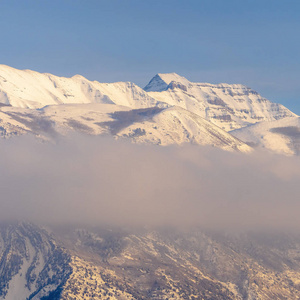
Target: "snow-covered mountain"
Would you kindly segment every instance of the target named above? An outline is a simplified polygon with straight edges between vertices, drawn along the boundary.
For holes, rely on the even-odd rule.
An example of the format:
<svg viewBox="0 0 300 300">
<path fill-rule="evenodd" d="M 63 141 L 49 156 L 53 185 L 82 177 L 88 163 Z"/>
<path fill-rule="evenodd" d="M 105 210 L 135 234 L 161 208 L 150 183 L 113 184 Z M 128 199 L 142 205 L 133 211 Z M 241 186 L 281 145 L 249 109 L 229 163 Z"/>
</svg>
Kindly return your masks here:
<svg viewBox="0 0 300 300">
<path fill-rule="evenodd" d="M 0 299 L 10 300 L 37 299 L 196 299 L 296 299 L 300 298 L 300 240 L 298 235 L 239 233 L 230 234 L 218 232 L 202 231 L 198 228 L 180 230 L 151 228 L 135 230 L 130 229 L 71 226 L 61 228 L 57 225 L 47 229 L 27 223 L 0 223 Z M 243 85 L 193 83 L 174 73 L 156 75 L 143 90 L 134 84 L 126 82 L 112 83 L 92 82 L 78 75 L 68 79 L 27 70 L 18 70 L 2 65 L 0 69 L 0 134 L 4 137 L 31 134 L 45 140 L 62 136 L 74 131 L 92 135 L 111 135 L 119 139 L 129 139 L 136 143 L 147 143 L 161 145 L 189 143 L 214 146 L 225 150 L 247 152 L 256 147 L 263 147 L 279 153 L 300 154 L 300 118 L 281 105 L 272 103 Z"/>
<path fill-rule="evenodd" d="M 0 225 L 0 299 L 9 300 L 41 299 L 46 300 L 101 299 L 130 300 L 165 299 L 219 299 L 233 300 L 250 299 L 299 299 L 300 295 L 299 279 L 300 275 L 300 240 L 298 235 L 252 233 L 232 234 L 195 230 L 188 232 L 183 231 L 148 229 L 130 230 L 114 228 L 87 228 L 81 227 L 53 228 L 50 232 L 28 223 Z"/>
<path fill-rule="evenodd" d="M 96 81 L 90 81 L 80 75 L 76 75 L 71 78 L 60 77 L 50 74 L 43 74 L 29 70 L 18 70 L 4 65 L 0 65 L 0 103 L 10 105 L 14 107 L 29 108 L 35 109 L 43 107 L 47 105 L 70 104 L 78 103 L 82 104 L 87 103 L 101 103 L 121 105 L 133 108 L 140 108 L 156 106 L 160 105 L 165 106 L 149 96 L 148 93 L 133 83 L 126 82 L 108 83 L 100 83 Z"/>
<path fill-rule="evenodd" d="M 45 138 L 59 134 L 65 134 L 71 130 L 75 130 L 89 134 L 101 134 L 108 133 L 118 137 L 126 137 L 138 143 L 152 143 L 160 145 L 179 144 L 189 142 L 201 145 L 210 145 L 229 150 L 250 151 L 250 147 L 243 142 L 253 145 L 249 139 L 233 130 L 242 128 L 263 122 L 272 122 L 278 120 L 293 120 L 297 116 L 282 105 L 273 103 L 262 97 L 256 92 L 245 86 L 237 84 L 222 84 L 194 83 L 175 73 L 155 75 L 144 90 L 131 82 L 101 83 L 94 81 L 90 81 L 79 75 L 68 78 L 60 77 L 49 74 L 43 74 L 29 70 L 19 70 L 0 64 L 0 125 L 1 135 L 5 137 L 29 133 Z M 276 145 L 270 149 L 281 152 L 281 146 L 276 150 Z"/>
<path fill-rule="evenodd" d="M 157 74 L 144 89 L 149 93 L 149 95 L 159 101 L 182 107 L 199 115 L 227 131 L 233 130 L 239 128 L 262 121 L 271 121 L 295 116 L 296 115 L 280 104 L 273 103 L 259 95 L 257 92 L 241 84 L 222 84 L 194 83 L 189 81 L 185 78 L 174 73 L 168 74 Z"/>
</svg>

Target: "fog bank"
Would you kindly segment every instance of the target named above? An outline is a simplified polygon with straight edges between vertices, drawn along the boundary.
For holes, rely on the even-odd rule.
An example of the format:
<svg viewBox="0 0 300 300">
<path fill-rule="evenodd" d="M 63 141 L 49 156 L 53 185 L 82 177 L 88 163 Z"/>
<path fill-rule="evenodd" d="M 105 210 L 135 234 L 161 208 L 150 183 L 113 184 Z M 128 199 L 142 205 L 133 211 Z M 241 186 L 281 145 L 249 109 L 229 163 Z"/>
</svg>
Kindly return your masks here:
<svg viewBox="0 0 300 300">
<path fill-rule="evenodd" d="M 74 223 L 124 225 L 173 225 L 184 226 L 197 225 L 210 228 L 259 229 L 300 229 L 299 211 L 300 207 L 299 195 L 300 189 L 300 159 L 296 157 L 286 157 L 263 152 L 257 152 L 250 154 L 231 153 L 209 147 L 191 146 L 193 145 L 163 147 L 132 144 L 126 141 L 116 141 L 110 138 L 80 136 L 76 135 L 57 142 L 57 144 L 39 142 L 33 138 L 21 137 L 0 141 L 0 188 L 1 192 L 0 205 L 0 220 L 27 220 L 35 222 L 62 224 Z"/>
</svg>

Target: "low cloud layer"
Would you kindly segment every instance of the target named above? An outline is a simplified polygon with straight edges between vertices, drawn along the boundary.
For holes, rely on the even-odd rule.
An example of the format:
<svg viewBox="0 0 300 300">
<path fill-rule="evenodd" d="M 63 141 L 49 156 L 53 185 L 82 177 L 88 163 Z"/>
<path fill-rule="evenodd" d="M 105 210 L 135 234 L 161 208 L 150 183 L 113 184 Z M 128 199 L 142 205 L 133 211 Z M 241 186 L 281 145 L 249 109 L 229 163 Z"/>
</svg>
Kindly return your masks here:
<svg viewBox="0 0 300 300">
<path fill-rule="evenodd" d="M 0 141 L 0 188 L 1 192 L 0 205 L 0 220 L 27 220 L 37 222 L 65 224 L 71 223 L 125 225 L 175 225 L 182 226 L 197 225 L 210 228 L 257 229 L 300 229 L 299 213 L 300 209 L 300 158 L 279 156 L 264 152 L 257 152 L 250 155 L 226 152 L 213 148 L 187 145 L 167 147 L 136 145 L 123 141 L 116 141 L 109 138 L 73 136 L 56 144 L 42 143 L 27 137 L 21 137 Z"/>
</svg>

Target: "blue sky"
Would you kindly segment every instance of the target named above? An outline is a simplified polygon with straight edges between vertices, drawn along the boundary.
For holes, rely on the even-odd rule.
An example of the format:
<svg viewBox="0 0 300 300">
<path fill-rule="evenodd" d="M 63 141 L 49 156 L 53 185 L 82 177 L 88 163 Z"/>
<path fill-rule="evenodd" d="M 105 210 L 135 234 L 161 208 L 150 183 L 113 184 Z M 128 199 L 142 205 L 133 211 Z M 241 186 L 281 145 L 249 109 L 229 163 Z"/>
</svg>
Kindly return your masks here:
<svg viewBox="0 0 300 300">
<path fill-rule="evenodd" d="M 218 83 L 242 83 L 253 88 L 272 101 L 282 103 L 300 115 L 300 1 L 254 0 L 150 0 L 50 0 L 0 0 L 0 63 L 21 69 L 31 69 L 63 76 L 81 74 L 89 79 L 103 82 L 122 81 L 132 81 L 143 87 L 156 73 L 175 72 L 184 76 L 192 81 Z"/>
</svg>

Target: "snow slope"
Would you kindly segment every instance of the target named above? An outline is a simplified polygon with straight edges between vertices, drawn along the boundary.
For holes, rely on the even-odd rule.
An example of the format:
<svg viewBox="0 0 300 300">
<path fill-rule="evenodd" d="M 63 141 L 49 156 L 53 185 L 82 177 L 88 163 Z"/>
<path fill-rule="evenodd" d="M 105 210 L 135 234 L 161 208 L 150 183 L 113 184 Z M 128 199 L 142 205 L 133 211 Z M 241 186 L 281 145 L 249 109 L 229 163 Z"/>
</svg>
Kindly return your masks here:
<svg viewBox="0 0 300 300">
<path fill-rule="evenodd" d="M 172 107 L 158 112 L 151 116 L 128 126 L 118 132 L 118 136 L 129 137 L 138 143 L 149 143 L 161 145 L 178 144 L 192 142 L 193 144 L 204 145 L 211 145 L 226 150 L 238 150 L 244 152 L 250 152 L 251 148 L 225 131 L 202 118 L 184 109 L 177 107 Z"/>
<path fill-rule="evenodd" d="M 109 134 L 117 138 L 128 138 L 137 143 L 146 143 L 160 145 L 180 144 L 189 142 L 201 145 L 210 145 L 221 148 L 225 150 L 236 150 L 244 152 L 248 152 L 252 149 L 244 143 L 218 127 L 195 114 L 179 107 L 165 108 L 156 107 L 139 109 L 131 109 L 127 107 L 109 104 L 104 104 L 94 103 L 92 104 L 73 104 L 55 105 L 47 106 L 38 110 L 34 110 L 4 106 L 0 110 L 0 126 L 3 136 L 18 135 L 26 133 L 30 133 L 42 138 L 47 139 L 66 134 L 73 131 L 94 135 Z"/>
<path fill-rule="evenodd" d="M 58 77 L 51 74 L 43 74 L 29 70 L 18 70 L 4 65 L 0 65 L 0 103 L 11 105 L 15 107 L 30 108 L 34 109 L 43 107 L 48 105 L 82 103 L 105 103 L 129 106 L 133 108 L 138 108 L 156 106 L 166 106 L 165 104 L 159 103 L 148 95 L 145 91 L 136 85 L 128 82 L 108 83 L 100 83 L 96 81 L 90 81 L 79 75 L 74 76 L 71 78 Z"/>
<path fill-rule="evenodd" d="M 210 121 L 216 125 L 228 131 L 239 128 L 262 121 L 271 121 L 288 117 L 294 117 L 296 115 L 280 104 L 273 103 L 259 95 L 258 93 L 243 85 L 239 84 L 220 84 L 198 83 L 193 83 L 182 77 L 174 73 L 168 74 L 159 74 L 154 77 L 144 89 L 149 93 L 149 95 L 159 101 L 184 108 Z"/>
<path fill-rule="evenodd" d="M 277 153 L 289 155 L 299 155 L 300 151 L 300 117 L 295 117 L 293 118 L 287 118 L 280 120 L 269 122 L 263 122 L 248 126 L 244 128 L 238 129 L 231 132 L 231 134 L 244 141 L 250 145 L 254 147 L 260 147 L 265 148 Z"/>
</svg>

